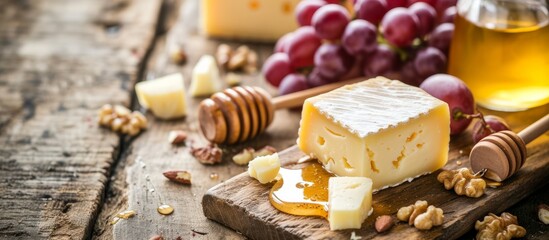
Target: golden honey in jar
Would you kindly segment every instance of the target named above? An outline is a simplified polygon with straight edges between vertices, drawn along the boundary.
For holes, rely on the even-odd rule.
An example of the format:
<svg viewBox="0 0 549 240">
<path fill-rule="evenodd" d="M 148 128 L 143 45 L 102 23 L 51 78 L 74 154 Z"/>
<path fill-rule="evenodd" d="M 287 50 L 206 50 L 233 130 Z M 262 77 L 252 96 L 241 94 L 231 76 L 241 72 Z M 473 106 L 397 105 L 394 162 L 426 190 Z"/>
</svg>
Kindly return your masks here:
<svg viewBox="0 0 549 240">
<path fill-rule="evenodd" d="M 450 51 L 449 73 L 462 79 L 472 91 L 476 102 L 480 105 L 490 109 L 502 111 L 520 111 L 549 103 L 549 17 L 546 0 L 460 0 L 457 5 L 458 11 L 455 22 L 455 30 Z"/>
</svg>

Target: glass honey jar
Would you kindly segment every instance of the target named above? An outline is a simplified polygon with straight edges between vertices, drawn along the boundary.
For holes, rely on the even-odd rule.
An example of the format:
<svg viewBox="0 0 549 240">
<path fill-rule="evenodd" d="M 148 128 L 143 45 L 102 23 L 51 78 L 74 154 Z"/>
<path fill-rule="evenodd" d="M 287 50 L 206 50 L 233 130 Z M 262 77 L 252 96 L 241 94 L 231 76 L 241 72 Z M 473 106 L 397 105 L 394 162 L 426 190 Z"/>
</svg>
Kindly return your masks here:
<svg viewBox="0 0 549 240">
<path fill-rule="evenodd" d="M 502 111 L 520 111 L 549 103 L 549 18 L 546 0 L 460 0 L 457 5 L 458 13 L 455 20 L 455 30 L 450 51 L 449 73 L 465 81 L 473 93 L 476 101 L 479 105 L 490 109 Z"/>
</svg>

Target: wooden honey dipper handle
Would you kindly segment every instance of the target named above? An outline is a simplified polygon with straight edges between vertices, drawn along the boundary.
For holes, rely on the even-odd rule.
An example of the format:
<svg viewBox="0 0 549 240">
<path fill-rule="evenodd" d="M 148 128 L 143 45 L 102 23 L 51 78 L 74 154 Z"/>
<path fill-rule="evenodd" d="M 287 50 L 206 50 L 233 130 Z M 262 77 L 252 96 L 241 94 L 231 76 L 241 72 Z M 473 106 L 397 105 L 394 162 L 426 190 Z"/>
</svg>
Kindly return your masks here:
<svg viewBox="0 0 549 240">
<path fill-rule="evenodd" d="M 272 102 L 275 109 L 292 108 L 302 106 L 305 100 L 310 97 L 336 89 L 345 85 L 357 83 L 361 81 L 365 80 L 365 78 L 357 78 L 355 79 L 347 80 L 333 83 L 301 91 L 281 96 L 272 99 Z"/>
<path fill-rule="evenodd" d="M 549 130 L 549 114 L 548 114 L 543 117 L 537 121 L 525 128 L 525 129 L 518 133 L 518 136 L 523 140 L 525 144 L 527 144 L 545 132 Z"/>
</svg>

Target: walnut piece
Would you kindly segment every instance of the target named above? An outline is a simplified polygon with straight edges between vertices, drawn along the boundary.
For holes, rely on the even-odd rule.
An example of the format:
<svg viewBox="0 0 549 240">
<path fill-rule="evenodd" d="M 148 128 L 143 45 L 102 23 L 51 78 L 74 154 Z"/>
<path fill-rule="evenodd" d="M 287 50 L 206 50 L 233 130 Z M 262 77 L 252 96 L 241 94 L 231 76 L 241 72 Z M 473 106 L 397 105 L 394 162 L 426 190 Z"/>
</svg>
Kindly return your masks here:
<svg viewBox="0 0 549 240">
<path fill-rule="evenodd" d="M 492 213 L 484 217 L 482 221 L 478 220 L 475 224 L 475 229 L 478 230 L 476 237 L 477 240 L 485 240 L 491 239 L 504 240 L 508 240 L 513 238 L 517 238 L 524 237 L 527 231 L 522 227 L 518 225 L 517 217 L 509 213 L 505 212 L 498 216 Z"/>
<path fill-rule="evenodd" d="M 429 230 L 434 226 L 438 226 L 442 225 L 444 219 L 443 210 L 430 205 L 430 207 L 426 201 L 416 201 L 416 203 L 412 205 L 400 208 L 397 213 L 397 217 L 400 221 L 404 221 L 409 223 L 410 225 L 414 225 L 417 229 L 424 230 Z"/>
<path fill-rule="evenodd" d="M 217 49 L 216 53 L 216 57 L 218 64 L 222 66 L 226 71 L 234 72 L 235 71 L 243 71 L 247 73 L 253 73 L 257 71 L 257 67 L 258 57 L 257 53 L 249 48 L 248 46 L 244 45 L 239 46 L 235 51 L 229 45 L 225 44 L 220 44 Z"/>
<path fill-rule="evenodd" d="M 437 180 L 444 184 L 445 189 L 449 190 L 453 188 L 457 195 L 465 195 L 469 197 L 477 198 L 483 195 L 486 187 L 486 183 L 484 179 L 472 173 L 470 169 L 466 168 L 462 168 L 460 169 L 447 171 L 443 171 L 438 175 Z"/>
<path fill-rule="evenodd" d="M 211 165 L 219 163 L 222 161 L 222 150 L 214 144 L 210 143 L 209 145 L 203 147 L 199 147 L 197 148 L 191 147 L 190 153 L 201 163 Z"/>
<path fill-rule="evenodd" d="M 113 131 L 118 132 L 132 136 L 139 134 L 142 130 L 147 128 L 147 120 L 145 116 L 141 113 L 137 111 L 132 112 L 127 108 L 121 105 L 117 105 L 113 106 L 109 104 L 106 104 L 98 111 L 99 121 L 98 121 L 101 126 L 110 128 Z"/>
</svg>

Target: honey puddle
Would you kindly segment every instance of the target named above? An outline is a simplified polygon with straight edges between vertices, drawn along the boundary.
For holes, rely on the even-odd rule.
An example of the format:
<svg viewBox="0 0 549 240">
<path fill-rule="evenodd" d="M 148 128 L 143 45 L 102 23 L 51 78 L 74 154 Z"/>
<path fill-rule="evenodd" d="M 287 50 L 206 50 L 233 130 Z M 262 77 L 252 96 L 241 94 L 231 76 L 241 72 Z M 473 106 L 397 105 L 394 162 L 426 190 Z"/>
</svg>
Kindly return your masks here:
<svg viewBox="0 0 549 240">
<path fill-rule="evenodd" d="M 304 216 L 318 216 L 326 218 L 328 214 L 328 184 L 329 178 L 333 176 L 324 169 L 321 164 L 314 162 L 301 169 L 287 169 L 281 168 L 279 172 L 280 178 L 271 189 L 269 196 L 270 201 L 273 206 L 280 211 L 290 214 Z"/>
</svg>

